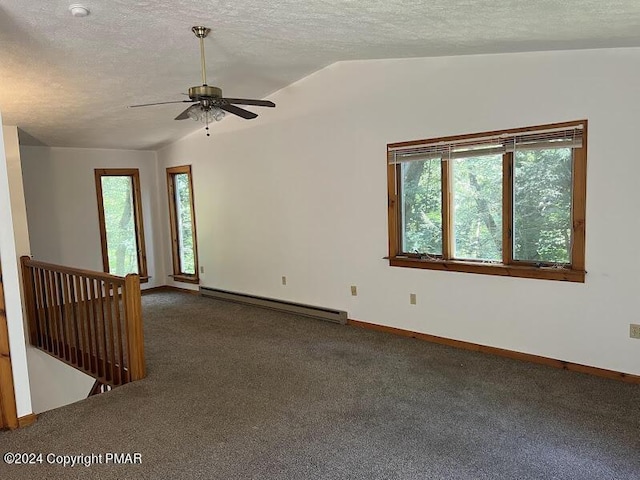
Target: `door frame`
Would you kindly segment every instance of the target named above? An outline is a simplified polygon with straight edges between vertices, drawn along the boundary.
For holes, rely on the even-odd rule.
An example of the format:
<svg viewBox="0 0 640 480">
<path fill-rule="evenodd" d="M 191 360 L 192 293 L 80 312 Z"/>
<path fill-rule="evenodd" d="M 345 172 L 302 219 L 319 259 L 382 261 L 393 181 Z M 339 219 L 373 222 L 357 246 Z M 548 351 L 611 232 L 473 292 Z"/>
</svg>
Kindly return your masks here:
<svg viewBox="0 0 640 480">
<path fill-rule="evenodd" d="M 2 269 L 0 263 L 0 429 L 14 429 L 19 426 L 17 414 L 13 376 L 10 353 L 8 330 L 2 275 Z"/>
</svg>

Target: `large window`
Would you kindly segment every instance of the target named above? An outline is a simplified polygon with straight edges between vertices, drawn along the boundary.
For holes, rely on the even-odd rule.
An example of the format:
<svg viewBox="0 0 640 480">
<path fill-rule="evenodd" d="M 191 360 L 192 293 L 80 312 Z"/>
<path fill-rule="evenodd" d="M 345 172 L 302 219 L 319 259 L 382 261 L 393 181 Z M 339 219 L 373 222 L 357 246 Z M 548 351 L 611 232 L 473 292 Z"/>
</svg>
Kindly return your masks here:
<svg viewBox="0 0 640 480">
<path fill-rule="evenodd" d="M 119 276 L 124 276 L 130 273 L 138 273 L 144 282 L 147 276 L 146 259 L 142 218 L 141 199 L 139 173 L 137 169 L 95 169 L 95 175 L 104 271 Z"/>
<path fill-rule="evenodd" d="M 586 144 L 587 120 L 581 121 L 388 145 L 389 257 L 391 265 L 431 269 L 584 282 L 586 174 Z"/>
<path fill-rule="evenodd" d="M 198 268 L 194 209 L 192 179 L 190 166 L 167 168 L 167 179 L 172 246 L 173 268 L 173 278 L 178 281 L 198 283 Z"/>
</svg>

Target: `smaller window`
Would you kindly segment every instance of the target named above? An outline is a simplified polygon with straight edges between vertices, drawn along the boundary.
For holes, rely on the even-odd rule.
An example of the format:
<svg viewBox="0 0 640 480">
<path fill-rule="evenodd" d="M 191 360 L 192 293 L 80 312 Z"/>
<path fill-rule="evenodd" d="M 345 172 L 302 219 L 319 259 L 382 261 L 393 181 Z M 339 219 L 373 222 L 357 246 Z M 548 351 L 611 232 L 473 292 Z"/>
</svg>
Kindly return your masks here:
<svg viewBox="0 0 640 480">
<path fill-rule="evenodd" d="M 174 280 L 183 282 L 194 283 L 199 283 L 195 220 L 191 166 L 181 166 L 179 167 L 167 168 L 167 181 L 169 204 L 169 210 L 172 244 L 173 276 Z"/>
</svg>

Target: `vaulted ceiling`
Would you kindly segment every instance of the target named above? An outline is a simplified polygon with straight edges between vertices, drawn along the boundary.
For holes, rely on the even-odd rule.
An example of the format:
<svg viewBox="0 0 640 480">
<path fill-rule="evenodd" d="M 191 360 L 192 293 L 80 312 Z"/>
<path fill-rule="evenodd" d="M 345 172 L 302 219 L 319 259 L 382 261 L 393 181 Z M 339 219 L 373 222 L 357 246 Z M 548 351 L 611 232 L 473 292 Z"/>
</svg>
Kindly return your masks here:
<svg viewBox="0 0 640 480">
<path fill-rule="evenodd" d="M 640 2 L 636 0 L 501 0 L 433 0 L 417 3 L 405 0 L 285 0 L 268 2 L 251 0 L 87 0 L 83 3 L 92 13 L 83 19 L 69 14 L 69 5 L 79 0 L 4 0 L 0 5 L 0 107 L 5 125 L 18 125 L 28 143 L 61 146 L 138 149 L 156 149 L 202 127 L 191 120 L 173 121 L 184 108 L 181 104 L 128 109 L 132 104 L 183 99 L 188 87 L 200 84 L 199 45 L 190 28 L 201 24 L 213 29 L 206 41 L 209 83 L 221 87 L 227 97 L 262 98 L 327 65 L 342 60 L 493 53 L 540 50 L 640 46 Z M 268 109 L 256 109 L 256 113 L 268 115 Z"/>
</svg>

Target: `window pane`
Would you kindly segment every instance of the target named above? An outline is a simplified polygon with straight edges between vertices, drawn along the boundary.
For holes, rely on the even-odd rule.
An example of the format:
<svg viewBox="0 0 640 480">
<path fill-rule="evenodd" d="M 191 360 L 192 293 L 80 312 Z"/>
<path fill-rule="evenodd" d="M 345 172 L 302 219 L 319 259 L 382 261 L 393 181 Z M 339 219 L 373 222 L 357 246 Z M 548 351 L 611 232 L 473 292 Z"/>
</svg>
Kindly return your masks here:
<svg viewBox="0 0 640 480">
<path fill-rule="evenodd" d="M 134 214 L 132 178 L 128 176 L 101 176 L 102 200 L 104 209 L 109 271 L 112 275 L 124 276 L 130 273 L 138 273 L 137 243 Z"/>
<path fill-rule="evenodd" d="M 451 160 L 453 173 L 452 187 L 454 200 L 453 227 L 454 258 L 460 259 L 502 261 L 502 155 L 486 156 Z"/>
<path fill-rule="evenodd" d="M 441 163 L 440 158 L 422 161 L 414 161 L 401 164 L 402 206 L 402 249 L 404 253 L 415 252 L 442 255 L 442 204 L 441 181 Z"/>
<path fill-rule="evenodd" d="M 514 162 L 514 260 L 558 263 L 570 263 L 571 251 L 572 149 L 567 148 L 515 152 Z"/>
<path fill-rule="evenodd" d="M 195 266 L 193 228 L 189 175 L 185 173 L 174 175 L 175 194 L 176 216 L 178 233 L 178 252 L 179 256 L 181 273 L 193 275 L 196 275 Z"/>
</svg>

